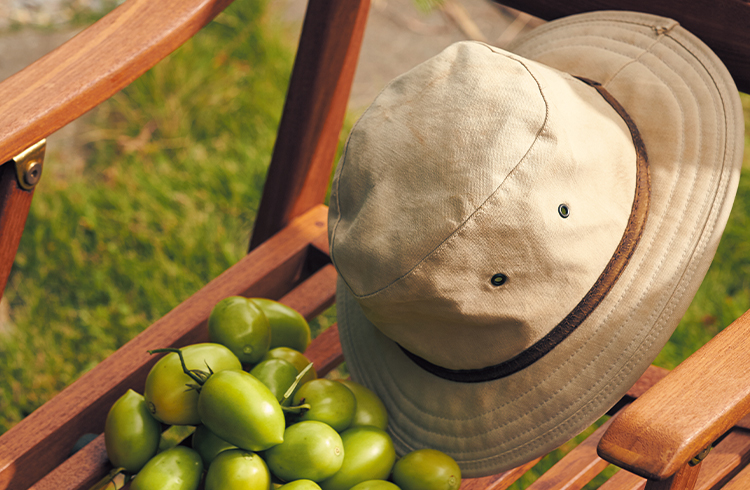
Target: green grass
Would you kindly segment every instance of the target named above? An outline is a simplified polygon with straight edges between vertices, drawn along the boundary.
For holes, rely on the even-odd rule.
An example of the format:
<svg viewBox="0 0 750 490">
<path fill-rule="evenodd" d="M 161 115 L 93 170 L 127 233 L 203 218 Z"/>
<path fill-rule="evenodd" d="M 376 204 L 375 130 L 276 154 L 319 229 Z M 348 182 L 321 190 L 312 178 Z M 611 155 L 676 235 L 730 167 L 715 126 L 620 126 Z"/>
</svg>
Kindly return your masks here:
<svg viewBox="0 0 750 490">
<path fill-rule="evenodd" d="M 282 28 L 269 20 L 262 1 L 237 0 L 224 14 L 147 74 L 93 112 L 91 130 L 87 132 L 89 156 L 84 171 L 61 180 L 48 177 L 66 162 L 49 157 L 45 176 L 37 190 L 9 285 L 5 292 L 16 328 L 0 336 L 0 433 L 5 431 L 236 261 L 245 253 L 276 131 L 293 58 L 293 48 L 284 41 Z M 672 368 L 750 307 L 750 157 L 747 151 L 738 197 L 712 267 L 678 329 L 655 363 Z M 523 488 L 536 478 L 535 473 L 551 465 L 582 439 L 581 435 L 549 457 L 512 488 Z M 335 308 L 311 323 L 315 334 L 328 327 L 335 319 Z M 750 129 L 750 97 L 743 95 L 746 120 Z M 595 489 L 606 475 L 588 486 Z"/>
<path fill-rule="evenodd" d="M 88 132 L 90 157 L 82 174 L 63 181 L 43 178 L 36 192 L 11 278 L 5 292 L 16 328 L 0 341 L 0 430 L 5 431 L 244 255 L 272 149 L 293 59 L 292 49 L 265 14 L 264 1 L 239 0 L 200 33 L 125 90 L 95 110 L 92 131 Z M 66 162 L 47 160 L 47 175 Z"/>
</svg>

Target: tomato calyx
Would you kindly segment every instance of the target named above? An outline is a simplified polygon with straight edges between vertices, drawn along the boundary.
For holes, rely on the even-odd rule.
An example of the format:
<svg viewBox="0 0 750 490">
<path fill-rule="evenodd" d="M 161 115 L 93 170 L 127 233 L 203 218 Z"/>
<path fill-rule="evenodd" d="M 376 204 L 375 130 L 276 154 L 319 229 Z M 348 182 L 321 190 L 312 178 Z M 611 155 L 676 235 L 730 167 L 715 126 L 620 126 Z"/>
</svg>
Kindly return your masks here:
<svg viewBox="0 0 750 490">
<path fill-rule="evenodd" d="M 196 382 L 195 384 L 189 383 L 185 384 L 189 389 L 193 389 L 199 392 L 203 385 L 214 373 L 210 366 L 206 362 L 206 365 L 208 372 L 196 369 L 188 369 L 185 362 L 181 349 L 177 348 L 162 348 L 158 349 L 153 349 L 146 351 L 152 355 L 158 353 L 176 353 L 180 360 L 183 372 Z"/>
</svg>

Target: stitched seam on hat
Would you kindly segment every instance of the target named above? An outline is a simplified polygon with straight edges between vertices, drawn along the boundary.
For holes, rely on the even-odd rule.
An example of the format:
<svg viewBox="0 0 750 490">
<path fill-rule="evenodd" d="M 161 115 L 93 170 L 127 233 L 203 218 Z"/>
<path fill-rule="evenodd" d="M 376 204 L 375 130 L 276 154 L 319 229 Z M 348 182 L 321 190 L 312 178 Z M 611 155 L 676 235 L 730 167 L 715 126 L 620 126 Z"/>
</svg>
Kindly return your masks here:
<svg viewBox="0 0 750 490">
<path fill-rule="evenodd" d="M 518 63 L 524 67 L 536 84 L 545 106 L 545 114 L 544 119 L 536 134 L 534 139 L 525 153 L 508 173 L 504 179 L 472 213 L 448 236 L 437 245 L 421 259 L 410 269 L 406 272 L 386 285 L 370 293 L 359 295 L 352 292 L 354 296 L 360 299 L 365 299 L 370 298 L 380 293 L 421 269 L 422 265 L 429 259 L 435 256 L 439 256 L 445 245 L 455 239 L 465 227 L 467 223 L 471 221 L 477 216 L 481 216 L 481 213 L 485 208 L 486 203 L 492 199 L 525 160 L 535 146 L 540 136 L 546 129 L 549 117 L 549 105 L 545 97 L 540 83 L 525 63 L 516 57 L 495 51 L 489 46 L 483 43 L 477 43 L 487 46 L 495 54 L 506 57 Z"/>
<path fill-rule="evenodd" d="M 341 177 L 345 169 L 346 157 L 348 153 L 351 136 L 361 121 L 374 105 L 372 103 L 363 113 L 353 126 L 347 139 L 339 165 L 336 171 L 339 177 L 336 181 L 336 190 L 335 195 L 337 208 L 339 213 L 330 235 L 331 237 L 329 245 L 329 256 L 339 275 L 349 289 L 353 294 L 353 289 L 347 280 L 336 265 L 334 256 L 335 238 L 337 229 L 342 217 L 340 202 L 340 187 Z M 386 90 L 394 83 L 395 79 L 385 85 L 378 94 L 375 99 Z"/>
</svg>

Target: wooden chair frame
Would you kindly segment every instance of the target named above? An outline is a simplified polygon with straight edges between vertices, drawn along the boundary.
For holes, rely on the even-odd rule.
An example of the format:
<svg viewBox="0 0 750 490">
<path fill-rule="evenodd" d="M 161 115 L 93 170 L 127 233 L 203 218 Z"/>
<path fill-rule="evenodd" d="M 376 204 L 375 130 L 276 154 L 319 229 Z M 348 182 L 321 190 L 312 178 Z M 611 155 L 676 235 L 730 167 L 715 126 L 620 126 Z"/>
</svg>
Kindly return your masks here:
<svg viewBox="0 0 750 490">
<path fill-rule="evenodd" d="M 145 351 L 153 346 L 179 346 L 207 340 L 206 320 L 213 305 L 223 297 L 237 295 L 273 297 L 299 310 L 307 319 L 318 315 L 334 302 L 336 274 L 328 258 L 325 195 L 369 9 L 369 0 L 310 0 L 278 135 L 248 255 L 0 437 L 0 489 L 88 489 L 110 471 L 102 435 L 70 457 L 72 444 L 84 433 L 102 433 L 106 413 L 113 402 L 129 388 L 140 389 L 155 360 Z M 630 471 L 619 471 L 601 489 L 672 489 L 713 488 L 726 482 L 729 489 L 750 488 L 750 470 L 742 470 L 750 457 L 750 437 L 744 419 L 750 408 L 750 316 L 745 314 L 670 374 L 652 366 L 612 413 L 619 413 L 535 482 L 532 489 L 581 488 L 612 461 Z M 17 170 L 20 153 L 124 88 L 214 18 L 232 0 L 129 0 L 64 45 L 0 84 L 0 163 L 0 215 L 0 289 L 5 287 L 34 192 L 19 185 Z M 743 0 L 693 0 L 686 5 L 676 0 L 580 0 L 565 2 L 546 0 L 511 0 L 502 3 L 548 20 L 588 10 L 627 8 L 673 17 L 708 43 L 726 63 L 741 90 L 750 90 L 750 4 Z M 320 376 L 324 375 L 343 361 L 335 325 L 319 336 L 307 352 Z M 498 475 L 463 481 L 463 489 L 505 489 L 537 461 Z M 716 445 L 702 463 L 697 455 L 712 444 Z M 663 378 L 655 389 L 646 390 Z"/>
</svg>

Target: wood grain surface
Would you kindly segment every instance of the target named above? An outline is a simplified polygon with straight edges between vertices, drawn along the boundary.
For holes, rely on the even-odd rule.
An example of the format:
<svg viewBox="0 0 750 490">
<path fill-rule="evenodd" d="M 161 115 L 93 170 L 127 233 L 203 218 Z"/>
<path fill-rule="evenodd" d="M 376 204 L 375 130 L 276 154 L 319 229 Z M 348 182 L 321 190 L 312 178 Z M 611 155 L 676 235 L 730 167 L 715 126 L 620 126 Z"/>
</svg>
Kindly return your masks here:
<svg viewBox="0 0 750 490">
<path fill-rule="evenodd" d="M 310 0 L 302 31 L 298 50 L 276 142 L 249 248 L 252 250 L 291 220 L 311 207 L 324 201 L 358 58 L 369 7 L 369 0 Z"/>
<path fill-rule="evenodd" d="M 641 476 L 659 480 L 671 477 L 691 459 L 744 418 L 750 410 L 750 350 L 750 314 L 745 313 L 634 402 L 612 425 L 602 439 L 599 450 L 602 457 Z"/>
<path fill-rule="evenodd" d="M 2 297 L 6 284 L 9 278 L 28 214 L 33 196 L 33 190 L 24 190 L 18 185 L 14 163 L 12 162 L 0 166 L 0 299 Z"/>
</svg>

